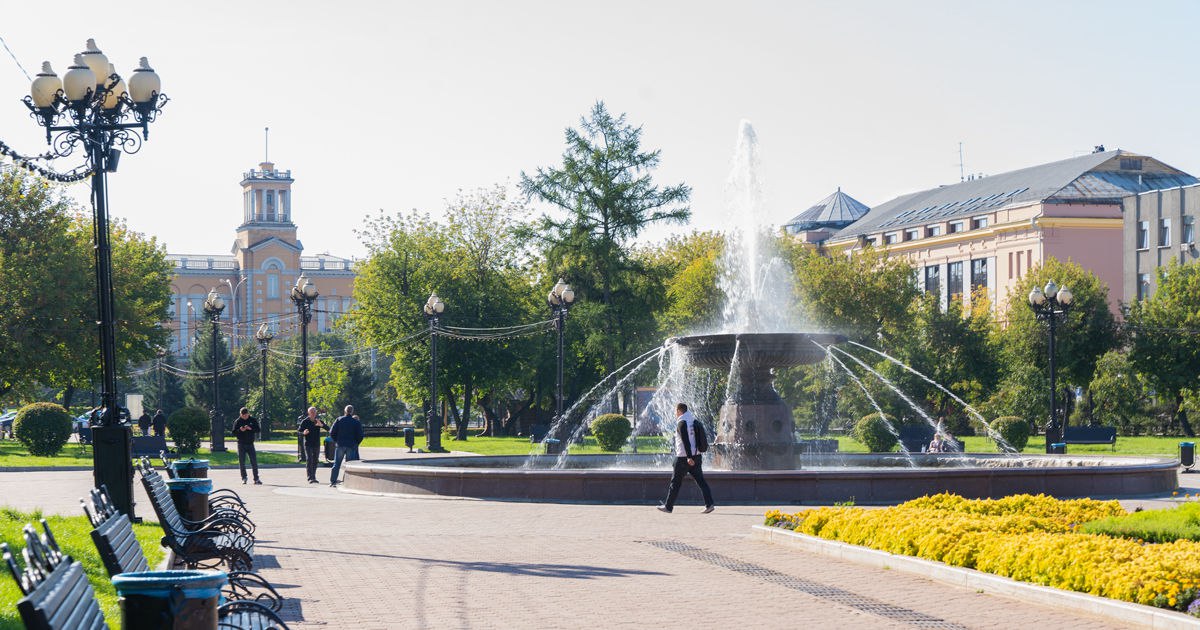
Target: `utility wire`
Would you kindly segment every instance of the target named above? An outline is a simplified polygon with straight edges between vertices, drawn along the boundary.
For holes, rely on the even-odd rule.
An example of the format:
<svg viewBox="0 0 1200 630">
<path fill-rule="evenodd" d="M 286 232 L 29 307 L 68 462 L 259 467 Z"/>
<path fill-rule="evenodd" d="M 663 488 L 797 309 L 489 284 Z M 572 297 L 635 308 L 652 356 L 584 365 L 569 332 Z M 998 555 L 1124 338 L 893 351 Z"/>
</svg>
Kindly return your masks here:
<svg viewBox="0 0 1200 630">
<path fill-rule="evenodd" d="M 2 35 L 0 37 L 0 45 L 2 45 L 17 66 L 28 80 L 32 82 L 32 78 L 19 61 L 7 44 Z"/>
</svg>

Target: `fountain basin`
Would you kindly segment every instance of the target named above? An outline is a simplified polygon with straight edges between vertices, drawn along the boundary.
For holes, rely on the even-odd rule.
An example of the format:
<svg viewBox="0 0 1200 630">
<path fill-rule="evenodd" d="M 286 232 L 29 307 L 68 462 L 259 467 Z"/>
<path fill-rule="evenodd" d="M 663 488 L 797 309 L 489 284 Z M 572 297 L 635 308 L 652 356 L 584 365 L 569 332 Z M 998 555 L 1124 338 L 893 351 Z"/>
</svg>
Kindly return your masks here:
<svg viewBox="0 0 1200 630">
<path fill-rule="evenodd" d="M 903 456 L 892 454 L 803 455 L 803 470 L 705 470 L 717 503 L 826 504 L 853 499 L 858 504 L 890 504 L 945 491 L 971 498 L 996 498 L 1016 494 L 1045 494 L 1061 498 L 1092 497 L 1127 498 L 1167 494 L 1177 488 L 1178 461 L 1166 458 L 1094 456 L 1013 456 L 994 454 L 913 454 L 913 468 Z M 574 455 L 567 459 L 569 468 L 553 469 L 555 458 L 534 458 L 534 467 L 525 467 L 530 458 L 523 456 L 488 456 L 442 457 L 349 463 L 346 467 L 345 489 L 388 494 L 463 497 L 504 500 L 622 503 L 659 503 L 665 496 L 670 474 L 670 458 L 659 455 Z M 680 500 L 682 504 L 702 502 L 693 483 L 685 482 Z"/>
</svg>

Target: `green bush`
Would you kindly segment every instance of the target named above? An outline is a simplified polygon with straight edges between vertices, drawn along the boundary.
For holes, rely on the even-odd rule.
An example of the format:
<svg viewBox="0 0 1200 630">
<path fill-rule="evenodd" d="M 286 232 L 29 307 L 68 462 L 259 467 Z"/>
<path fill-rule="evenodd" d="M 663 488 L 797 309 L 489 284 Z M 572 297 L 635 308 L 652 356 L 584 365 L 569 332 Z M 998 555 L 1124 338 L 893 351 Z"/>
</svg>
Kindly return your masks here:
<svg viewBox="0 0 1200 630">
<path fill-rule="evenodd" d="M 1018 451 L 1022 451 L 1028 443 L 1031 431 L 1029 422 L 1020 417 L 1014 416 L 1002 416 L 997 418 L 991 423 L 991 427 L 1010 445 Z M 1002 448 L 997 442 L 997 451 Z"/>
<path fill-rule="evenodd" d="M 891 451 L 895 446 L 898 440 L 889 428 L 888 422 L 891 418 L 876 412 L 864 416 L 854 424 L 853 437 L 867 447 L 869 451 L 874 453 Z"/>
<path fill-rule="evenodd" d="M 590 426 L 591 431 L 601 449 L 605 451 L 619 451 L 625 444 L 632 432 L 632 428 L 627 418 L 620 414 L 604 414 L 594 419 Z"/>
<path fill-rule="evenodd" d="M 203 438 L 210 432 L 211 424 L 209 416 L 204 410 L 194 407 L 184 407 L 172 413 L 168 418 L 167 425 L 168 434 L 180 453 L 187 454 L 196 453 L 199 449 Z"/>
<path fill-rule="evenodd" d="M 1089 522 L 1082 525 L 1082 531 L 1087 533 L 1142 540 L 1148 543 L 1170 543 L 1179 540 L 1200 541 L 1200 503 L 1185 503 L 1176 507 L 1163 509 L 1141 511 L 1121 516 L 1111 517 Z"/>
<path fill-rule="evenodd" d="M 53 456 L 58 454 L 65 445 L 72 432 L 72 419 L 65 409 L 55 403 L 33 403 L 20 409 L 14 420 L 13 429 L 14 435 L 28 450 L 33 456 Z"/>
</svg>

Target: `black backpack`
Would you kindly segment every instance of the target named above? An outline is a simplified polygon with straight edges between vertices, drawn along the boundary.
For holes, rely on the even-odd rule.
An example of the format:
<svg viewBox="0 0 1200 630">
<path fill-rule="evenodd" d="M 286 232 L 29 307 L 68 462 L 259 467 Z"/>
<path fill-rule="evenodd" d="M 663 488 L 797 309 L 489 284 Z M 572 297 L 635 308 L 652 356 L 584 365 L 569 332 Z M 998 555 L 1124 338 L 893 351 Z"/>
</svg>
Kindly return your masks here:
<svg viewBox="0 0 1200 630">
<path fill-rule="evenodd" d="M 704 426 L 700 421 L 694 421 L 694 429 L 696 444 L 696 452 L 703 453 L 707 452 L 709 444 Z"/>
</svg>

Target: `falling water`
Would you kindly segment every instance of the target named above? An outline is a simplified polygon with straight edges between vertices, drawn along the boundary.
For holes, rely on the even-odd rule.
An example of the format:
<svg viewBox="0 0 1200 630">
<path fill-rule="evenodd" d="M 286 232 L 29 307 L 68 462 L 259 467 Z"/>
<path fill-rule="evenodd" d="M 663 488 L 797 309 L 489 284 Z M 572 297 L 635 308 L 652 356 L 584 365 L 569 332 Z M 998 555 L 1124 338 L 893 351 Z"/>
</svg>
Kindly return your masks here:
<svg viewBox="0 0 1200 630">
<path fill-rule="evenodd" d="M 834 355 L 832 346 L 822 347 L 826 352 L 828 358 L 837 363 L 861 390 L 878 413 L 880 417 L 884 422 L 887 429 L 897 439 L 897 443 L 901 451 L 906 457 L 910 467 L 915 467 L 915 463 L 912 459 L 911 455 L 903 443 L 900 439 L 899 432 L 895 427 L 876 400 L 865 386 L 859 377 L 843 362 Z"/>
</svg>

